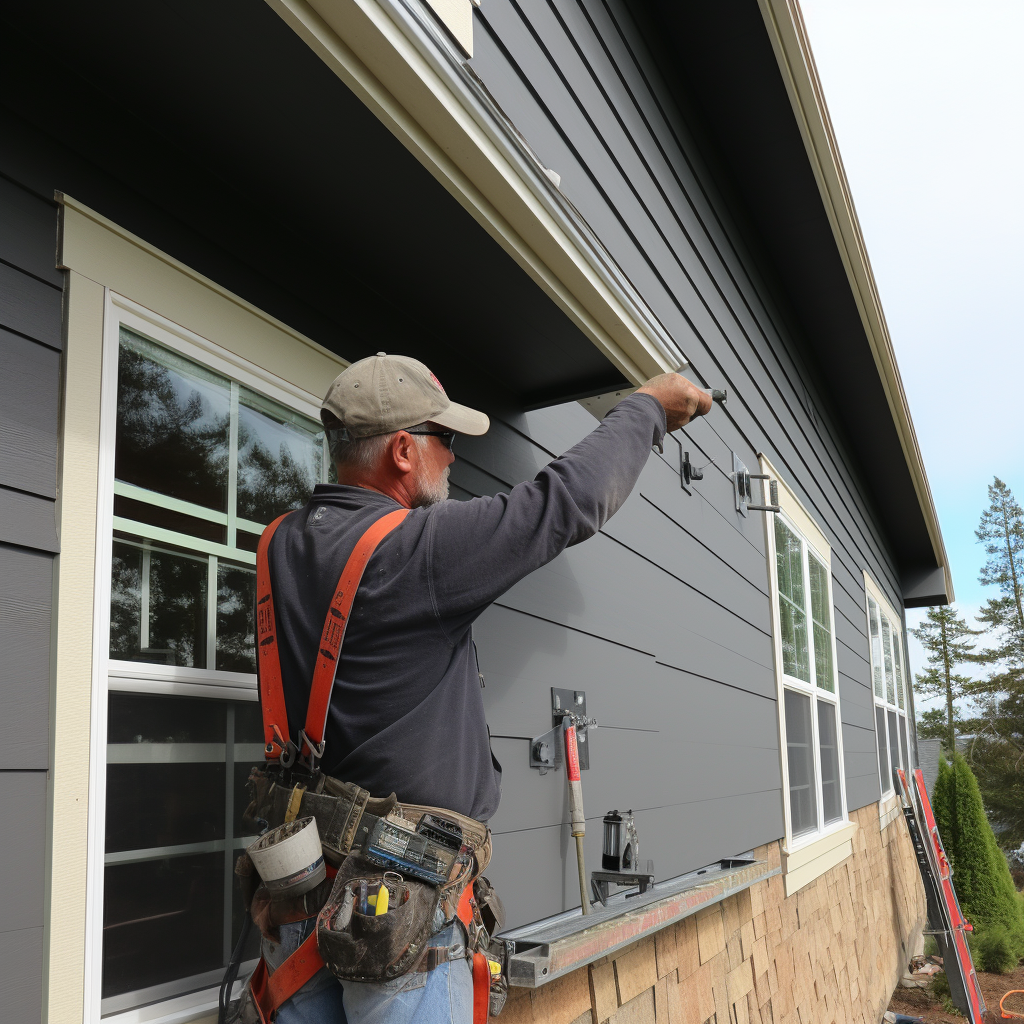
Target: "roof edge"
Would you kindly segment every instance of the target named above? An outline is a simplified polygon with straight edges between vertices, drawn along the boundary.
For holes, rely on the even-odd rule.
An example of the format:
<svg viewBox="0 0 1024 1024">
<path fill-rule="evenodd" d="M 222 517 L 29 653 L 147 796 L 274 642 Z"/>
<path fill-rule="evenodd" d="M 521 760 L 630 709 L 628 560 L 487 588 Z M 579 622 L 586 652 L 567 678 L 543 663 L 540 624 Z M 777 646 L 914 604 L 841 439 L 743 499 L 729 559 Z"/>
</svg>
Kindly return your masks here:
<svg viewBox="0 0 1024 1024">
<path fill-rule="evenodd" d="M 757 0 L 760 8 L 819 190 L 844 265 L 914 485 L 938 567 L 942 570 L 946 602 L 954 601 L 953 582 L 936 509 L 882 306 L 813 56 L 798 0 Z"/>
</svg>

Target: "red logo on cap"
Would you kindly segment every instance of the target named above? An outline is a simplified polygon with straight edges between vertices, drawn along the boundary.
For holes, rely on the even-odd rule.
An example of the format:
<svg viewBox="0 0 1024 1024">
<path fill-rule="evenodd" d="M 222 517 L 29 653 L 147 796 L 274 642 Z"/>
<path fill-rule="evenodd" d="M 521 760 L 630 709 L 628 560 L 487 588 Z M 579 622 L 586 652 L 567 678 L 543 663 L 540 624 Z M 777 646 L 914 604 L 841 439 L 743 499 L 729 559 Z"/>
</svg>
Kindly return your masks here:
<svg viewBox="0 0 1024 1024">
<path fill-rule="evenodd" d="M 441 392 L 447 397 L 445 390 L 435 375 L 431 371 L 430 377 Z"/>
</svg>

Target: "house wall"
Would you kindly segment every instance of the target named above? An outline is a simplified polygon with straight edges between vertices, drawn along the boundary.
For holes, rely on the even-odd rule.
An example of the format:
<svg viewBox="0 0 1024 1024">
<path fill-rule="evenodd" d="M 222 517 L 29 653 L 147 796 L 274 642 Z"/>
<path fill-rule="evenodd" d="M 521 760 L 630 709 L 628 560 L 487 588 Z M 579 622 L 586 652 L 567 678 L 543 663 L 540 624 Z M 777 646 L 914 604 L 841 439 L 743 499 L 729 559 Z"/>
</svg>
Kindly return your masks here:
<svg viewBox="0 0 1024 1024">
<path fill-rule="evenodd" d="M 870 804 L 850 816 L 859 824 L 852 855 L 795 895 L 785 898 L 782 876 L 777 875 L 609 957 L 537 990 L 513 989 L 501 1018 L 502 1024 L 667 1024 L 795 1024 L 809 1020 L 819 1024 L 874 1024 L 879 1021 L 910 958 L 918 950 L 926 920 L 925 895 L 904 820 L 880 830 L 876 804 Z M 758 856 L 779 863 L 777 843 L 757 849 Z"/>
<path fill-rule="evenodd" d="M 686 643 L 683 667 L 757 693 L 761 670 L 742 671 L 728 660 L 738 652 L 767 666 L 768 625 L 761 521 L 731 515 L 726 479 L 734 450 L 749 468 L 760 451 L 767 455 L 821 526 L 831 545 L 848 806 L 862 807 L 879 799 L 862 573 L 866 568 L 896 608 L 903 607 L 893 560 L 860 485 L 860 479 L 800 346 L 808 340 L 821 347 L 825 339 L 802 339 L 762 274 L 739 210 L 700 135 L 700 113 L 679 107 L 687 101 L 678 84 L 666 81 L 626 3 L 621 1 L 551 4 L 541 0 L 485 4 L 478 14 L 472 66 L 545 165 L 560 174 L 560 189 L 575 204 L 687 355 L 697 380 L 730 390 L 728 405 L 686 431 L 687 446 L 701 461 L 715 459 L 692 500 L 678 501 L 661 526 L 684 553 L 686 584 L 700 592 L 678 618 L 684 627 L 708 632 L 709 645 Z M 718 602 L 732 611 L 736 621 L 721 651 L 709 629 L 719 617 Z M 636 618 L 637 623 L 657 621 L 656 596 Z M 670 628 L 659 634 L 659 656 L 673 641 Z M 691 552 L 695 547 L 711 556 L 707 569 Z M 707 673 L 705 657 L 716 665 Z"/>
<path fill-rule="evenodd" d="M 40 1018 L 43 978 L 43 932 L 49 738 L 51 618 L 55 558 L 58 548 L 55 514 L 58 454 L 58 403 L 61 363 L 61 311 L 63 275 L 54 269 L 57 232 L 57 204 L 33 192 L 15 177 L 5 177 L 0 165 L 0 490 L 0 750 L 0 820 L 5 821 L 3 865 L 5 882 L 0 888 L 0 996 L 6 1020 L 36 1024 Z"/>
</svg>

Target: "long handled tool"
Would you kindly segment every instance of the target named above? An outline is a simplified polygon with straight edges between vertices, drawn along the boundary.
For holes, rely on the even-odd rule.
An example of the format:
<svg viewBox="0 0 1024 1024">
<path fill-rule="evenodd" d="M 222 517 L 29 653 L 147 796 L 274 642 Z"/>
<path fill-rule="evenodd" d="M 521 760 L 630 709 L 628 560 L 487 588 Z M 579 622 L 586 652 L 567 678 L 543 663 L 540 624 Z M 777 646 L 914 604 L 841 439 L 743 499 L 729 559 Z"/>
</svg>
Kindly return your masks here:
<svg viewBox="0 0 1024 1024">
<path fill-rule="evenodd" d="M 583 841 L 585 834 L 585 821 L 576 727 L 571 716 L 566 716 L 563 720 L 562 725 L 565 739 L 566 765 L 571 817 L 571 832 L 576 844 L 582 914 L 589 914 L 590 908 L 586 873 L 584 864 Z"/>
</svg>

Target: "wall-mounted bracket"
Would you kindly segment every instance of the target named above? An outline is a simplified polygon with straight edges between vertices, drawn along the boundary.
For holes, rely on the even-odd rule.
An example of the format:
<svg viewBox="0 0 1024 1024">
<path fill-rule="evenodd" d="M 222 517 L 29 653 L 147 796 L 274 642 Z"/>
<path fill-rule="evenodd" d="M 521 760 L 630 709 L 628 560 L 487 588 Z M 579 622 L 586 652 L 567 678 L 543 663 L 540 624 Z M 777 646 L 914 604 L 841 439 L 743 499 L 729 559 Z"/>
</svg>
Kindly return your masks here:
<svg viewBox="0 0 1024 1024">
<path fill-rule="evenodd" d="M 761 511 L 775 513 L 782 512 L 778 500 L 778 483 L 767 474 L 751 474 L 735 452 L 733 452 L 733 471 L 730 475 L 733 485 L 735 510 L 745 516 L 750 511 Z M 751 504 L 753 498 L 751 480 L 758 479 L 762 481 L 762 504 Z"/>
<path fill-rule="evenodd" d="M 680 473 L 683 484 L 688 487 L 692 481 L 699 481 L 703 479 L 703 469 L 692 465 L 689 451 L 681 452 L 681 458 Z"/>
<path fill-rule="evenodd" d="M 589 753 L 588 732 L 591 727 L 596 728 L 598 722 L 586 716 L 586 695 L 583 691 L 551 687 L 551 712 L 554 725 L 551 730 L 530 740 L 529 767 L 539 769 L 542 775 L 550 769 L 562 767 L 563 759 L 563 748 L 564 740 L 562 735 L 563 721 L 568 717 L 576 728 L 580 770 L 589 770 Z"/>
</svg>

